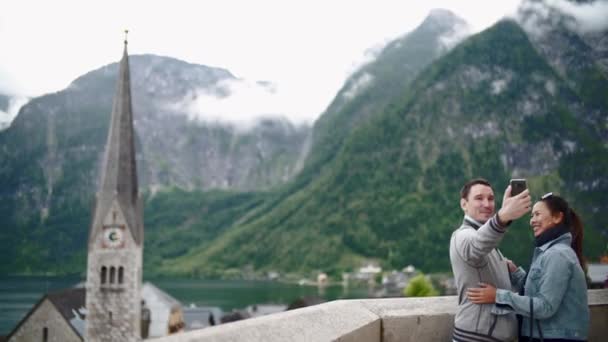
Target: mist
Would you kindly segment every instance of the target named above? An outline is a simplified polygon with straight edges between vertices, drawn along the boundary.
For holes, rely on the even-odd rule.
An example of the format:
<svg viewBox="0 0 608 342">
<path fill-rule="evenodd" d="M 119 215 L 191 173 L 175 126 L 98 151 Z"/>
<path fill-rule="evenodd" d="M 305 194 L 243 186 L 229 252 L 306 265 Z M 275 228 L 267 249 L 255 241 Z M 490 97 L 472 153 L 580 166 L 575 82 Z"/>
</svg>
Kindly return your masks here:
<svg viewBox="0 0 608 342">
<path fill-rule="evenodd" d="M 575 20 L 573 28 L 580 33 L 589 33 L 603 31 L 608 29 L 608 1 L 596 1 L 592 3 L 586 3 L 580 4 L 564 0 L 547 0 L 547 5 L 556 9 L 565 14 L 572 16 Z"/>
<path fill-rule="evenodd" d="M 0 110 L 0 129 L 7 128 L 13 120 L 17 115 L 19 111 L 29 100 L 29 98 L 22 96 L 15 96 L 10 98 L 7 108 L 6 107 L 4 111 L 1 107 Z"/>
<path fill-rule="evenodd" d="M 252 81 L 241 79 L 230 79 L 219 82 L 214 88 L 222 90 L 210 92 L 204 89 L 197 90 L 193 96 L 189 96 L 180 102 L 169 105 L 170 110 L 177 113 L 185 113 L 189 119 L 197 122 L 215 124 L 227 124 L 241 131 L 247 131 L 257 125 L 260 121 L 269 119 L 286 120 L 295 125 L 311 125 L 311 115 L 296 107 L 303 100 L 291 98 L 291 93 L 283 92 L 281 88 L 272 82 Z"/>
<path fill-rule="evenodd" d="M 577 3 L 565 0 L 553 0 L 535 1 L 527 0 L 522 3 L 519 9 L 520 14 L 516 17 L 527 30 L 535 34 L 541 34 L 561 20 L 566 17 L 565 24 L 572 30 L 580 34 L 596 33 L 608 30 L 608 1 L 597 1 L 590 3 Z M 528 17 L 520 15 L 524 12 Z M 555 15 L 557 11 L 561 16 Z"/>
</svg>

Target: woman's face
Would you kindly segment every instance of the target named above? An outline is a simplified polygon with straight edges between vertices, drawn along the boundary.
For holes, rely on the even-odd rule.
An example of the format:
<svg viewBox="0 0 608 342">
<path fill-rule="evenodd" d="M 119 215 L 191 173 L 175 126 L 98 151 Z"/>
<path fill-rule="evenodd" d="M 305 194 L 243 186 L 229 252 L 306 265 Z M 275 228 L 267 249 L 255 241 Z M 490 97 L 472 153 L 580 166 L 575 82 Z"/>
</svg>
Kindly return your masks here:
<svg viewBox="0 0 608 342">
<path fill-rule="evenodd" d="M 551 228 L 557 225 L 561 220 L 564 215 L 560 212 L 556 215 L 552 215 L 547 205 L 542 201 L 538 201 L 533 207 L 531 217 L 530 224 L 533 230 L 534 236 L 536 237 Z"/>
</svg>

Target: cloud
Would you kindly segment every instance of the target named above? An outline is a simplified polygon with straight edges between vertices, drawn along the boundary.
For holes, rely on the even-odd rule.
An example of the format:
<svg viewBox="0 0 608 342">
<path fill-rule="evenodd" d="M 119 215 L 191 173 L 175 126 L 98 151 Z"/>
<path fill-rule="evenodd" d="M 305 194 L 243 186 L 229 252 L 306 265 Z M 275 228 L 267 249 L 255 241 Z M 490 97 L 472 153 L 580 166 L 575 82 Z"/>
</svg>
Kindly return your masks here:
<svg viewBox="0 0 608 342">
<path fill-rule="evenodd" d="M 273 83 L 265 81 L 259 81 L 255 82 L 242 79 L 231 79 L 221 81 L 214 87 L 222 90 L 221 92 L 198 89 L 194 95 L 190 95 L 180 102 L 169 105 L 170 110 L 177 113 L 184 113 L 192 120 L 208 123 L 221 124 L 228 124 L 240 129 L 247 130 L 253 127 L 262 119 L 275 118 L 284 118 L 289 117 L 291 122 L 296 124 L 309 123 L 311 118 L 290 114 L 295 111 L 293 106 L 294 102 Z"/>
<path fill-rule="evenodd" d="M 10 125 L 13 120 L 17 115 L 19 111 L 29 100 L 29 98 L 21 96 L 16 96 L 10 98 L 6 111 L 0 110 L 0 129 L 4 128 Z"/>
<path fill-rule="evenodd" d="M 439 37 L 439 43 L 442 48 L 446 51 L 451 49 L 463 40 L 471 35 L 473 29 L 467 23 L 462 21 L 458 21 L 451 31 Z"/>
<path fill-rule="evenodd" d="M 519 14 L 517 18 L 528 31 L 537 34 L 542 34 L 553 27 L 561 21 L 565 19 L 565 24 L 571 29 L 581 34 L 600 32 L 608 29 L 608 1 L 597 1 L 589 3 L 576 3 L 565 0 L 553 0 L 535 1 L 527 0 L 522 3 L 519 9 Z"/>
<path fill-rule="evenodd" d="M 11 95 L 20 94 L 24 92 L 19 85 L 13 78 L 10 73 L 4 71 L 4 70 L 0 69 L 0 95 Z"/>
<path fill-rule="evenodd" d="M 558 10 L 563 13 L 572 16 L 575 20 L 574 27 L 578 32 L 583 33 L 603 31 L 608 29 L 608 1 L 597 1 L 590 3 L 582 3 L 580 4 L 564 0 L 547 0 L 547 5 Z"/>
<path fill-rule="evenodd" d="M 364 53 L 371 46 L 379 46 L 415 28 L 433 8 L 447 8 L 465 19 L 477 30 L 485 28 L 516 7 L 520 0 L 505 0 L 497 2 L 431 0 L 422 2 L 389 0 L 339 1 L 308 0 L 303 2 L 226 0 L 208 4 L 194 1 L 178 0 L 172 2 L 107 0 L 103 4 L 93 5 L 83 1 L 59 0 L 48 2 L 22 0 L 5 2 L 0 13 L 0 45 L 3 49 L 0 59 L 0 69 L 10 73 L 22 88 L 19 92 L 30 96 L 62 90 L 82 74 L 119 59 L 122 51 L 123 29 L 129 28 L 129 53 L 134 54 L 153 54 L 173 57 L 195 64 L 222 67 L 238 77 L 251 80 L 271 80 L 277 89 L 275 94 L 269 94 L 251 84 L 238 91 L 239 98 L 248 99 L 251 92 L 260 91 L 263 98 L 250 105 L 264 112 L 285 114 L 295 122 L 312 121 L 322 113 L 351 74 L 374 57 L 373 53 Z M 280 102 L 272 106 L 265 104 L 269 97 Z M 147 15 L 140 15 L 143 7 Z"/>
<path fill-rule="evenodd" d="M 344 97 L 349 100 L 355 97 L 360 91 L 364 89 L 371 84 L 373 80 L 373 76 L 369 73 L 365 72 L 352 82 L 352 84 L 346 90 L 343 94 Z"/>
</svg>

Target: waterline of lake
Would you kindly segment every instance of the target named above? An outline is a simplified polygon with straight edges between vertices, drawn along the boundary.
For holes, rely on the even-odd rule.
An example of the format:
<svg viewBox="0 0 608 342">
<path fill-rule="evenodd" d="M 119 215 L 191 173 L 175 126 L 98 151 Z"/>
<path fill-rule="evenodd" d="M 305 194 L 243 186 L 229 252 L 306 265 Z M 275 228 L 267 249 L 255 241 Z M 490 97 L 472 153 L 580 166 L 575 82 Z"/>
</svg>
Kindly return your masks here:
<svg viewBox="0 0 608 342">
<path fill-rule="evenodd" d="M 288 305 L 299 298 L 315 296 L 328 300 L 359 298 L 368 298 L 369 294 L 367 288 L 353 287 L 343 287 L 338 285 L 321 288 L 316 287 L 265 281 L 225 280 L 167 279 L 152 279 L 148 281 L 177 299 L 185 306 L 216 306 L 225 311 L 236 309 L 241 309 L 253 304 L 281 304 Z M 76 277 L 36 277 L 2 276 L 0 280 L 0 335 L 8 335 L 15 326 L 42 297 L 46 293 L 72 287 L 84 280 Z"/>
</svg>

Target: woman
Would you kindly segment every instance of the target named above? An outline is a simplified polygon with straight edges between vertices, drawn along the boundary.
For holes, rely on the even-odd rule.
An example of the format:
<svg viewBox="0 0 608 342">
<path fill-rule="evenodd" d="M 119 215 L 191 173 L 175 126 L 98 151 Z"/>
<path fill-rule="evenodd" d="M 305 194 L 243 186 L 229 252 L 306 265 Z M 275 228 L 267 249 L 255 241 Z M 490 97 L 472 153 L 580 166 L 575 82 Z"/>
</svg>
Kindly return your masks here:
<svg viewBox="0 0 608 342">
<path fill-rule="evenodd" d="M 482 283 L 479 288 L 470 288 L 467 292 L 468 299 L 475 304 L 496 304 L 491 311 L 497 315 L 514 312 L 523 316 L 521 335 L 533 341 L 587 341 L 589 324 L 589 312 L 587 298 L 586 269 L 582 254 L 583 226 L 578 216 L 563 198 L 550 193 L 545 195 L 534 205 L 530 222 L 535 236 L 535 246 L 530 270 L 527 276 L 521 267 L 516 269 L 509 264 L 512 278 L 519 280 L 518 287 L 525 279 L 524 296 L 507 290 L 497 289 L 491 285 Z"/>
</svg>

